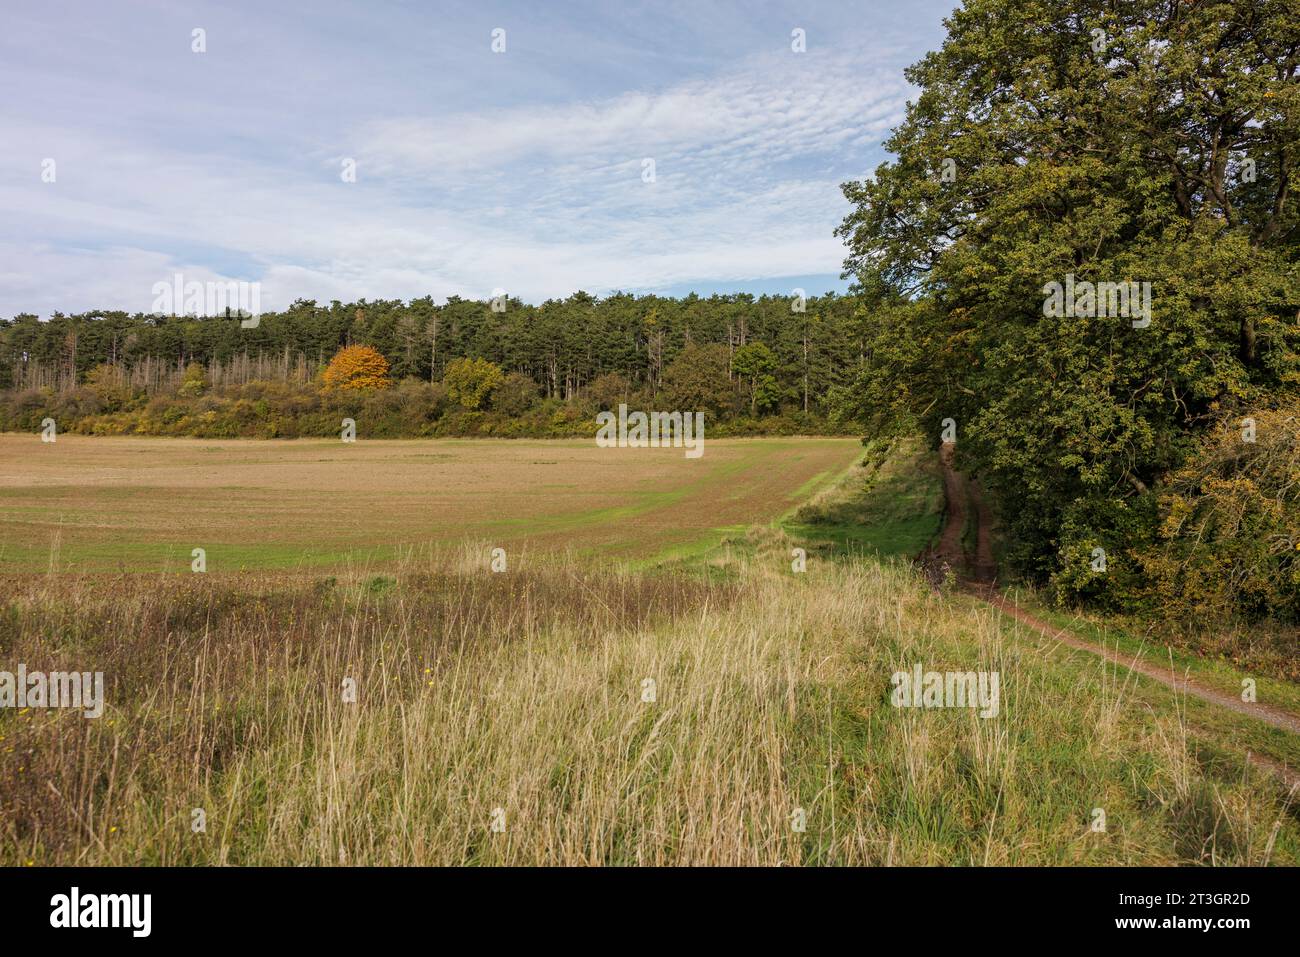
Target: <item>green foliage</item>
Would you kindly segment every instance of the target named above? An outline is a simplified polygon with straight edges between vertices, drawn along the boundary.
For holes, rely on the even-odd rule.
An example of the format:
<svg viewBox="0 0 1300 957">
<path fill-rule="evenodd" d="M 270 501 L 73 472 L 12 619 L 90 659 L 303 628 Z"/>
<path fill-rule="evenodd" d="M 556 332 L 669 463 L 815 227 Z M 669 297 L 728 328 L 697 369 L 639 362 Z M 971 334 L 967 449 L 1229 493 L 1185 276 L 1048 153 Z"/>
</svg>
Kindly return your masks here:
<svg viewBox="0 0 1300 957">
<path fill-rule="evenodd" d="M 1205 435 L 1194 454 L 1172 475 L 1160 494 L 1162 520 L 1158 540 L 1139 554 L 1161 614 L 1189 620 L 1237 617 L 1251 623 L 1270 616 L 1300 623 L 1300 401 L 1294 400 L 1279 408 L 1226 417 Z"/>
<path fill-rule="evenodd" d="M 502 370 L 495 364 L 483 359 L 465 359 L 456 359 L 447 365 L 442 381 L 450 399 L 468 410 L 476 410 L 503 379 Z"/>
<path fill-rule="evenodd" d="M 370 577 L 365 586 L 365 590 L 369 596 L 377 598 L 389 593 L 397 587 L 397 580 L 391 576 L 381 575 Z"/>
<path fill-rule="evenodd" d="M 734 403 L 728 375 L 728 356 L 726 347 L 719 345 L 699 345 L 691 344 L 683 350 L 664 373 L 662 403 L 665 408 L 691 412 L 703 411 L 716 416 L 732 410 Z"/>
<path fill-rule="evenodd" d="M 1063 594 L 1125 605 L 1139 596 L 1141 569 L 1128 554 L 1155 534 L 1157 485 L 1185 462 L 1215 411 L 1290 393 L 1300 381 L 1300 276 L 1296 209 L 1287 187 L 1300 146 L 1300 84 L 1294 59 L 1300 12 L 1293 3 L 1082 3 L 1048 0 L 1013 6 L 999 0 L 972 0 L 951 15 L 946 43 L 907 72 L 921 92 L 887 145 L 897 158 L 880 166 L 873 178 L 843 187 L 854 208 L 840 228 L 863 301 L 864 364 L 850 389 L 833 392 L 839 408 L 889 432 L 914 422 L 937 440 L 942 419 L 957 421 L 959 464 L 979 474 L 1000 505 L 1009 560 L 1032 578 L 1056 577 Z M 1044 305 L 1048 284 L 1069 276 L 1080 282 L 1150 283 L 1151 323 L 1135 327 L 1132 316 L 1052 315 Z M 1112 560 L 1105 579 L 1079 569 L 1092 547 L 1105 547 Z"/>
<path fill-rule="evenodd" d="M 539 398 L 538 385 L 529 377 L 519 373 L 509 373 L 502 378 L 491 392 L 491 410 L 510 417 L 518 417 L 523 415 L 533 407 Z"/>
<path fill-rule="evenodd" d="M 780 390 L 774 374 L 777 368 L 777 359 L 768 347 L 759 341 L 738 348 L 732 358 L 732 369 L 741 379 L 748 395 L 751 415 L 774 409 L 780 404 Z"/>
<path fill-rule="evenodd" d="M 197 396 L 202 394 L 207 386 L 205 371 L 203 366 L 198 363 L 190 363 L 186 368 L 180 388 L 181 393 L 188 396 Z"/>
<path fill-rule="evenodd" d="M 1058 543 L 1052 583 L 1058 603 L 1068 605 L 1087 603 L 1108 612 L 1129 612 L 1141 610 L 1148 602 L 1150 588 L 1139 556 L 1154 540 L 1157 521 L 1157 503 L 1153 495 L 1122 498 L 1095 496 L 1078 499 L 1065 510 L 1060 527 L 1054 536 Z"/>
</svg>

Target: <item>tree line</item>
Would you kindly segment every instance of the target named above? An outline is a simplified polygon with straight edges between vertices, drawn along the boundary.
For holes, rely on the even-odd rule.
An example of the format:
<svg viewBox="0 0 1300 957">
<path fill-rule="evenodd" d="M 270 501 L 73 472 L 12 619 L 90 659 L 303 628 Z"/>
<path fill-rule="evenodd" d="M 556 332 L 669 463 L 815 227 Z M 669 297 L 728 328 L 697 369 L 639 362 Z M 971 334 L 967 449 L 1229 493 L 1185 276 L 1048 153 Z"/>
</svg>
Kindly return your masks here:
<svg viewBox="0 0 1300 957">
<path fill-rule="evenodd" d="M 308 384 L 340 349 L 364 344 L 384 356 L 392 382 L 439 383 L 461 359 L 490 363 L 512 377 L 506 386 L 541 403 L 587 404 L 622 398 L 657 407 L 668 402 L 708 412 L 714 422 L 790 415 L 805 427 L 828 428 L 846 405 L 839 393 L 851 380 L 854 367 L 865 361 L 859 300 L 834 294 L 809 298 L 739 295 L 676 298 L 615 294 L 602 298 L 582 293 L 532 306 L 517 299 L 435 301 L 431 298 L 322 304 L 300 300 L 282 312 L 262 314 L 252 328 L 232 314 L 214 317 L 148 315 L 109 311 L 53 316 L 45 322 L 26 314 L 0 323 L 0 388 L 6 395 L 9 425 L 58 408 L 60 399 L 91 387 L 87 406 L 105 412 L 105 381 L 145 395 L 179 389 L 191 367 L 200 366 L 207 393 L 258 382 Z"/>
</svg>

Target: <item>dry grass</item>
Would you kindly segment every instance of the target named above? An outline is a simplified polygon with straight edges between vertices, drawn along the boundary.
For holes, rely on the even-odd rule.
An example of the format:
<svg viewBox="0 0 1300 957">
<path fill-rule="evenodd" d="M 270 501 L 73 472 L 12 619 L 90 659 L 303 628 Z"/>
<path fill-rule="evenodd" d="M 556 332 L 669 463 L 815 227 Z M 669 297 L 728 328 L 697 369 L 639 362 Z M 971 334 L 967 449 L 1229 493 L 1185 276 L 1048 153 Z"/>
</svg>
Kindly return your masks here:
<svg viewBox="0 0 1300 957">
<path fill-rule="evenodd" d="M 62 664 L 106 672 L 109 709 L 98 721 L 63 712 L 0 713 L 0 862 L 131 864 L 752 864 L 1296 862 L 1297 823 L 1270 782 L 1239 771 L 1215 776 L 1188 749 L 1178 719 L 1124 706 L 1124 688 L 1092 666 L 1050 660 L 1012 642 L 991 613 L 974 612 L 964 598 L 933 593 L 905 566 L 814 561 L 803 576 L 789 573 L 788 545 L 769 536 L 745 557 L 716 564 L 709 575 L 601 572 L 573 561 L 516 561 L 505 575 L 489 572 L 479 547 L 380 577 L 317 581 L 186 577 L 11 580 L 0 622 L 1 660 L 50 669 Z M 1002 714 L 985 721 L 964 710 L 900 710 L 889 705 L 889 674 L 917 661 L 935 670 L 997 669 L 1002 674 Z M 1089 831 L 1091 808 L 1106 808 L 1108 832 Z M 341 689 L 347 676 L 357 682 L 358 701 L 345 704 Z M 207 833 L 191 832 L 193 808 L 207 812 Z M 646 678 L 656 681 L 656 701 L 641 700 Z M 806 812 L 805 832 L 790 824 L 796 807 Z M 491 829 L 496 808 L 504 812 L 504 832 Z"/>
</svg>

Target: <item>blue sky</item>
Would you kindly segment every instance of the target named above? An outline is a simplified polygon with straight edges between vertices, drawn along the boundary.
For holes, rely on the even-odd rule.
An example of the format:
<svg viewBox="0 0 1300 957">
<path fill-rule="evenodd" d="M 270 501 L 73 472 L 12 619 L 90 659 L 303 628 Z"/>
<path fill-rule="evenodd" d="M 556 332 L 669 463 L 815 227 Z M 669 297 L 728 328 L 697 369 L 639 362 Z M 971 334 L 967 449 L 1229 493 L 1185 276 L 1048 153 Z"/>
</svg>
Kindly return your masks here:
<svg viewBox="0 0 1300 957">
<path fill-rule="evenodd" d="M 181 272 L 186 280 L 260 281 L 264 310 L 298 299 L 487 297 L 499 288 L 532 303 L 576 291 L 767 292 L 838 290 L 843 248 L 832 232 L 847 210 L 837 184 L 866 174 L 885 157 L 880 144 L 900 118 L 910 91 L 901 70 L 940 44 L 952 0 L 839 3 L 435 3 L 397 2 L 285 4 L 88 1 L 10 6 L 0 38 L 0 209 L 0 316 L 109 308 L 149 310 L 153 285 Z M 795 28 L 806 31 L 806 53 L 790 49 Z M 192 52 L 194 29 L 205 30 L 206 53 Z M 495 29 L 505 30 L 505 53 L 491 50 Z M 54 182 L 42 182 L 43 162 L 53 159 Z M 341 176 L 348 160 L 355 162 L 355 183 Z"/>
</svg>

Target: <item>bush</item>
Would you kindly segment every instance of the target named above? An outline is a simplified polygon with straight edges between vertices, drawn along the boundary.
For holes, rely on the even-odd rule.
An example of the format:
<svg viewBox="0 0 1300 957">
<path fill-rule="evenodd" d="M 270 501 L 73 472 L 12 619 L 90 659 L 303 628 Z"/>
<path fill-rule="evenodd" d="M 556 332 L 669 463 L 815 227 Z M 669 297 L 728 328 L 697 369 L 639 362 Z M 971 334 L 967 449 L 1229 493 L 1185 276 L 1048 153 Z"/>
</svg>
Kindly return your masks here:
<svg viewBox="0 0 1300 957">
<path fill-rule="evenodd" d="M 190 363 L 186 368 L 179 391 L 182 396 L 198 397 L 207 389 L 207 382 L 204 367 L 198 363 Z"/>
<path fill-rule="evenodd" d="M 631 389 L 630 381 L 625 376 L 615 373 L 607 373 L 594 378 L 587 388 L 587 394 L 594 406 L 594 412 L 605 411 L 616 411 L 619 404 L 627 402 Z"/>
<path fill-rule="evenodd" d="M 86 376 L 86 389 L 95 397 L 97 406 L 104 411 L 111 412 L 119 411 L 128 405 L 132 397 L 132 391 L 126 380 L 125 370 L 118 366 L 107 364 L 100 364 L 89 371 Z"/>
<path fill-rule="evenodd" d="M 98 414 L 102 412 L 116 410 L 107 407 L 97 392 L 89 388 L 81 387 L 55 397 L 52 402 L 53 417 L 67 428 L 78 419 Z"/>
<path fill-rule="evenodd" d="M 449 398 L 467 410 L 476 410 L 480 408 L 487 397 L 503 379 L 502 369 L 493 363 L 482 359 L 460 358 L 447 364 L 442 381 L 447 390 Z"/>
<path fill-rule="evenodd" d="M 1189 461 L 1174 473 L 1160 495 L 1161 517 L 1159 540 L 1138 557 L 1150 583 L 1151 594 L 1163 617 L 1186 621 L 1241 619 L 1249 622 L 1271 617 L 1289 623 L 1300 621 L 1300 400 L 1292 399 L 1276 408 L 1226 418 L 1212 430 Z"/>
<path fill-rule="evenodd" d="M 1063 605 L 1089 604 L 1111 612 L 1132 612 L 1143 610 L 1148 596 L 1137 554 L 1154 542 L 1158 520 L 1156 499 L 1153 494 L 1133 499 L 1113 499 L 1103 495 L 1079 500 L 1066 509 L 1058 537 L 1057 569 L 1050 582 L 1057 602 Z"/>
<path fill-rule="evenodd" d="M 503 377 L 491 393 L 491 411 L 510 417 L 520 417 L 536 403 L 539 393 L 539 388 L 536 382 L 528 376 L 517 373 L 511 373 Z"/>
</svg>

